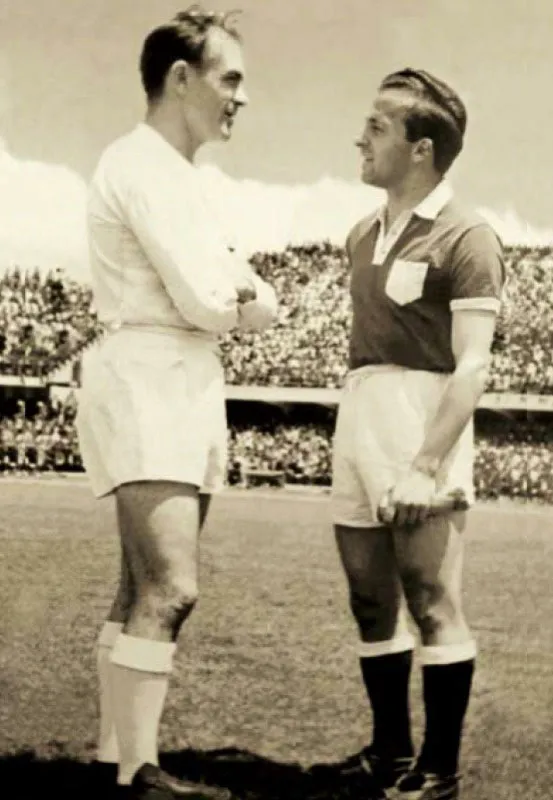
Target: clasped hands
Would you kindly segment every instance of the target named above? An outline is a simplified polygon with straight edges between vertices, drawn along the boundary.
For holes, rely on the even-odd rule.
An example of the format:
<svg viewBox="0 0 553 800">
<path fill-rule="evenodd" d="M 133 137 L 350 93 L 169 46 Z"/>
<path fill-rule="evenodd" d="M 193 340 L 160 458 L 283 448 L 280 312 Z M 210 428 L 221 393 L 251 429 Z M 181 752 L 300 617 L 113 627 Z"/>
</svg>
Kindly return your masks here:
<svg viewBox="0 0 553 800">
<path fill-rule="evenodd" d="M 400 527 L 412 527 L 422 523 L 431 515 L 433 502 L 436 494 L 436 479 L 413 467 L 408 473 L 386 492 L 379 505 L 378 514 L 380 521 L 385 524 Z"/>
</svg>

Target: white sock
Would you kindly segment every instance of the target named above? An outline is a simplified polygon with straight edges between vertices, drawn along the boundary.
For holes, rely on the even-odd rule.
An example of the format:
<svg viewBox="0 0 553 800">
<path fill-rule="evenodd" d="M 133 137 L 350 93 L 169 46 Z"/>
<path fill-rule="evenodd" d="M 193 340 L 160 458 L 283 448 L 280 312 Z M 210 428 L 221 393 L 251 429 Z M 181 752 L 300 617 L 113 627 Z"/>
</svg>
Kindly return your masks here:
<svg viewBox="0 0 553 800">
<path fill-rule="evenodd" d="M 130 785 L 135 774 L 144 763 L 158 765 L 158 729 L 165 702 L 176 644 L 137 638 L 121 633 L 111 654 L 112 673 L 113 712 L 119 745 L 120 756 L 118 780 L 119 785 Z"/>
<path fill-rule="evenodd" d="M 100 714 L 97 753 L 97 761 L 109 763 L 119 763 L 119 750 L 113 718 L 113 708 L 111 690 L 111 675 L 112 667 L 110 661 L 110 656 L 115 643 L 123 627 L 122 623 L 110 621 L 106 621 L 101 631 L 98 639 L 97 664 L 99 687 L 99 710 Z"/>
</svg>

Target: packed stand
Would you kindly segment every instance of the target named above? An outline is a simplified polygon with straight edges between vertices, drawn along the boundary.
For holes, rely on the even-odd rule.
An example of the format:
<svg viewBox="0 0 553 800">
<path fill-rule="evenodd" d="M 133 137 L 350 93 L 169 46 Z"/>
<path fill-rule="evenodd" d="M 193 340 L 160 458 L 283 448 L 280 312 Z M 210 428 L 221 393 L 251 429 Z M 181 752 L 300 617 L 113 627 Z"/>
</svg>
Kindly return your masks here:
<svg viewBox="0 0 553 800">
<path fill-rule="evenodd" d="M 317 485 L 329 485 L 331 465 L 330 433 L 328 428 L 320 425 L 281 425 L 271 427 L 232 427 L 229 433 L 229 480 L 240 485 L 246 482 L 248 473 L 252 471 L 280 472 L 284 473 L 285 481 L 290 484 Z"/>
<path fill-rule="evenodd" d="M 234 332 L 225 337 L 222 343 L 227 382 L 231 384 L 301 387 L 338 387 L 343 381 L 347 364 L 347 335 L 350 318 L 348 288 L 348 276 L 344 251 L 328 242 L 311 245 L 288 247 L 281 253 L 257 253 L 251 259 L 254 269 L 275 288 L 280 304 L 278 320 L 270 329 L 262 334 Z"/>
<path fill-rule="evenodd" d="M 537 248 L 518 247 L 510 250 L 507 263 L 508 277 L 504 298 L 503 308 L 498 327 L 498 341 L 489 383 L 488 391 L 504 391 L 537 394 L 553 394 L 553 367 L 551 333 L 553 329 L 553 250 L 549 248 Z"/>
<path fill-rule="evenodd" d="M 13 415 L 3 414 L 0 423 L 0 471 L 5 474 L 31 474 L 39 472 L 58 472 L 81 471 L 82 466 L 75 424 L 76 408 L 76 400 L 73 395 L 67 401 L 51 400 L 47 402 L 27 403 L 21 400 L 17 403 L 17 409 Z"/>
<path fill-rule="evenodd" d="M 496 499 L 500 497 L 537 500 L 553 504 L 553 432 L 547 417 L 524 418 L 507 416 L 503 419 L 496 418 L 486 424 L 486 435 L 476 439 L 475 486 L 478 496 L 483 499 Z"/>
<path fill-rule="evenodd" d="M 25 271 L 16 267 L 7 271 L 0 279 L 0 373 L 8 375 L 44 377 L 79 353 L 97 334 L 96 316 L 91 311 L 92 290 L 72 280 L 60 270 L 55 270 L 42 277 L 38 269 Z"/>
<path fill-rule="evenodd" d="M 553 431 L 545 418 L 526 419 L 488 414 L 483 418 L 478 414 L 475 466 L 475 486 L 477 497 L 482 500 L 505 497 L 553 503 Z M 248 472 L 266 469 L 268 473 L 281 470 L 288 484 L 330 485 L 331 467 L 332 425 L 312 424 L 292 425 L 288 423 L 256 427 L 234 426 L 230 432 L 229 483 L 247 486 Z"/>
</svg>

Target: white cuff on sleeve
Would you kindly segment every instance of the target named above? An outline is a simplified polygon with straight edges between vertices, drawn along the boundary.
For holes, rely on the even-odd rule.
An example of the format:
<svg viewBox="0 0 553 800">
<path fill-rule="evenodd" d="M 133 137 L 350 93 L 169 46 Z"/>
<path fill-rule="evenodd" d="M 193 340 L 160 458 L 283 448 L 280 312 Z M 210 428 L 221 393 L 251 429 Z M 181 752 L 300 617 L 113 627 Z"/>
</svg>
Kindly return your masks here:
<svg viewBox="0 0 553 800">
<path fill-rule="evenodd" d="M 472 298 L 463 298 L 455 299 L 450 302 L 450 307 L 452 311 L 461 311 L 465 310 L 482 311 L 488 311 L 496 313 L 500 312 L 501 303 L 499 299 L 491 297 L 474 297 Z"/>
</svg>

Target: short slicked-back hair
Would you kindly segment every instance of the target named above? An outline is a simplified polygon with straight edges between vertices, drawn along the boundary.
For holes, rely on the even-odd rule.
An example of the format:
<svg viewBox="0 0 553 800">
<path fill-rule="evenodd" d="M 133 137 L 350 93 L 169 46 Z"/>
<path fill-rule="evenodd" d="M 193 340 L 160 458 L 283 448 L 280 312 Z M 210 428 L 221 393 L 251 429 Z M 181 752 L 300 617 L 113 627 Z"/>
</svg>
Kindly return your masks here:
<svg viewBox="0 0 553 800">
<path fill-rule="evenodd" d="M 209 12 L 203 9 L 198 3 L 187 9 L 176 14 L 170 22 L 156 28 L 149 33 L 144 43 L 140 59 L 140 70 L 143 87 L 150 102 L 157 100 L 162 94 L 167 74 L 175 60 L 183 60 L 196 67 L 203 67 L 204 57 L 209 30 L 219 28 L 237 40 L 241 39 L 234 25 L 234 18 L 238 12 L 234 11 L 225 13 Z"/>
<path fill-rule="evenodd" d="M 406 111 L 404 122 L 408 141 L 415 142 L 428 137 L 433 143 L 435 169 L 441 174 L 445 174 L 462 149 L 467 122 L 467 114 L 465 106 L 455 91 L 445 83 L 426 71 L 407 68 L 386 76 L 380 85 L 380 91 L 396 89 L 405 91 L 414 96 L 416 102 Z"/>
</svg>

